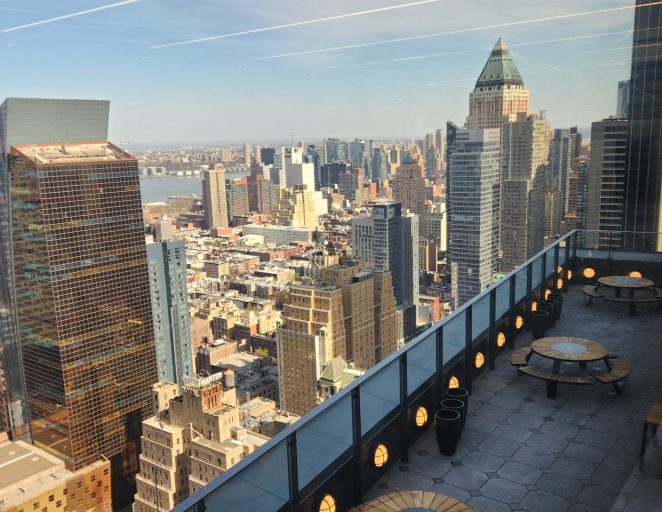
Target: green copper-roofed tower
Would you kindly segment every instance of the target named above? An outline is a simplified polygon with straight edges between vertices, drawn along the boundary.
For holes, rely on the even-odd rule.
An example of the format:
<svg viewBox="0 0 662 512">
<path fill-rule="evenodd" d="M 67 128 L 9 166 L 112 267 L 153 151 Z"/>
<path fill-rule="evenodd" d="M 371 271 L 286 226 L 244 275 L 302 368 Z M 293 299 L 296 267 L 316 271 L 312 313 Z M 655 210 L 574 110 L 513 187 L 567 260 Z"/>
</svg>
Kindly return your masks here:
<svg viewBox="0 0 662 512">
<path fill-rule="evenodd" d="M 529 91 L 525 87 L 521 76 L 503 39 L 499 38 L 494 47 L 487 62 L 479 76 L 474 89 L 470 96 L 470 113 L 467 119 L 466 128 L 471 129 L 501 128 L 504 122 L 515 119 L 517 112 L 528 112 Z"/>
</svg>

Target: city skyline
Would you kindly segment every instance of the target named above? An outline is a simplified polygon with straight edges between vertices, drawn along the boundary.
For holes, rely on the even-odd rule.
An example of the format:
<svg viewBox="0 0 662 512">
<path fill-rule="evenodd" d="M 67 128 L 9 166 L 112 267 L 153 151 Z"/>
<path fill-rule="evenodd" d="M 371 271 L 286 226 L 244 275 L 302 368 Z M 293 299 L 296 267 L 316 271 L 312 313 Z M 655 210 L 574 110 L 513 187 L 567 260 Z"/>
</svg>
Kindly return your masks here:
<svg viewBox="0 0 662 512">
<path fill-rule="evenodd" d="M 38 66 L 23 66 L 24 72 L 6 79 L 3 96 L 89 97 L 89 92 L 112 101 L 110 139 L 138 144 L 281 140 L 291 133 L 298 139 L 314 140 L 324 136 L 389 138 L 418 136 L 450 121 L 462 122 L 466 114 L 467 96 L 484 64 L 484 57 L 501 35 L 517 61 L 531 94 L 531 110 L 547 109 L 552 127 L 577 125 L 587 129 L 591 122 L 616 113 L 618 82 L 628 77 L 631 48 L 633 4 L 622 0 L 542 3 L 516 0 L 506 14 L 491 2 L 477 1 L 465 6 L 437 0 L 404 3 L 376 1 L 338 2 L 329 5 L 253 2 L 250 7 L 234 2 L 220 6 L 205 1 L 198 9 L 186 11 L 176 2 L 159 3 L 149 0 L 122 2 L 68 2 L 66 10 L 35 0 L 16 8 L 1 4 L 0 54 L 9 67 L 20 65 L 37 52 L 40 57 Z M 575 94 L 562 96 L 556 93 L 569 78 L 579 85 Z M 48 83 L 31 78 L 48 71 Z M 196 39 L 223 36 L 207 42 Z M 302 108 L 291 108 L 294 98 Z"/>
</svg>

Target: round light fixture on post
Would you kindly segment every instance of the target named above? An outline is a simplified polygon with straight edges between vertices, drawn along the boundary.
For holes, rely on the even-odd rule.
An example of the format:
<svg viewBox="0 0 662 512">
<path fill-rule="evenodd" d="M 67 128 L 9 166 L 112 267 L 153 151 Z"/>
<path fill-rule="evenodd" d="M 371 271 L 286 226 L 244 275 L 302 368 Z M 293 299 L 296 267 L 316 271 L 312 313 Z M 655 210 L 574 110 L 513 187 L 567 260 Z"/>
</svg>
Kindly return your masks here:
<svg viewBox="0 0 662 512">
<path fill-rule="evenodd" d="M 498 347 L 501 347 L 505 345 L 506 341 L 506 337 L 504 333 L 503 332 L 499 332 L 497 336 L 496 343 Z"/>
<path fill-rule="evenodd" d="M 559 266 L 557 268 L 557 272 L 558 274 L 562 274 L 563 272 L 563 267 Z"/>
<path fill-rule="evenodd" d="M 448 388 L 451 389 L 455 388 L 459 388 L 459 380 L 457 377 L 453 376 L 449 379 L 448 386 Z"/>
<path fill-rule="evenodd" d="M 569 269 L 568 269 L 566 274 L 566 278 L 568 281 L 572 279 L 572 271 Z"/>
<path fill-rule="evenodd" d="M 566 246 L 566 242 L 567 241 L 563 240 L 559 243 L 559 247 L 561 248 L 565 248 Z"/>
<path fill-rule="evenodd" d="M 563 281 L 560 277 L 557 281 L 556 286 L 558 290 L 561 290 L 563 287 Z"/>
<path fill-rule="evenodd" d="M 524 321 L 522 317 L 523 316 L 517 315 L 515 321 L 515 326 L 518 330 L 522 328 L 524 324 Z"/>
<path fill-rule="evenodd" d="M 595 277 L 596 273 L 594 269 L 589 267 L 590 268 L 585 268 L 583 271 L 583 276 L 588 279 Z"/>
<path fill-rule="evenodd" d="M 532 301 L 530 309 L 531 309 L 531 312 L 533 312 L 537 311 L 538 305 L 536 301 Z"/>
<path fill-rule="evenodd" d="M 319 512 L 336 512 L 336 505 L 335 500 L 330 494 L 326 494 L 321 500 L 319 508 Z"/>
<path fill-rule="evenodd" d="M 385 445 L 381 444 L 376 447 L 374 454 L 374 463 L 375 467 L 379 468 L 384 466 L 388 460 L 388 451 Z"/>
<path fill-rule="evenodd" d="M 417 409 L 415 419 L 415 423 L 417 427 L 421 427 L 425 425 L 427 422 L 428 418 L 428 414 L 426 408 L 422 406 L 421 406 Z"/>
<path fill-rule="evenodd" d="M 630 277 L 637 278 L 642 278 L 642 276 L 641 272 L 637 271 L 632 271 L 628 273 L 629 278 Z"/>
<path fill-rule="evenodd" d="M 549 289 L 546 289 L 544 294 L 545 300 L 547 300 L 551 294 L 553 292 Z"/>
<path fill-rule="evenodd" d="M 475 367 L 477 368 L 481 368 L 484 364 L 485 360 L 484 356 L 481 352 L 477 352 L 475 358 Z"/>
</svg>

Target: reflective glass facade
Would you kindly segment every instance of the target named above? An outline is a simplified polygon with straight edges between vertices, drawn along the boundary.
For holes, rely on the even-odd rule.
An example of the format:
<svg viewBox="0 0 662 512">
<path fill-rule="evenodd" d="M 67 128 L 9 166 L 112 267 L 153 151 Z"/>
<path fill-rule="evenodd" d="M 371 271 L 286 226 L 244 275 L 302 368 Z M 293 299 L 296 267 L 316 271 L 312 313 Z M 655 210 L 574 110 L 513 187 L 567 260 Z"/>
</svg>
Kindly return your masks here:
<svg viewBox="0 0 662 512">
<path fill-rule="evenodd" d="M 30 416 L 35 443 L 64 459 L 72 470 L 77 470 L 105 455 L 112 462 L 113 502 L 120 506 L 133 495 L 132 475 L 137 471 L 141 421 L 151 413 L 150 388 L 157 378 L 152 316 L 137 164 L 136 160 L 107 142 L 75 146 L 13 146 L 11 151 L 13 244 L 13 259 L 23 364 Z M 50 158 L 60 150 L 65 156 Z"/>
</svg>

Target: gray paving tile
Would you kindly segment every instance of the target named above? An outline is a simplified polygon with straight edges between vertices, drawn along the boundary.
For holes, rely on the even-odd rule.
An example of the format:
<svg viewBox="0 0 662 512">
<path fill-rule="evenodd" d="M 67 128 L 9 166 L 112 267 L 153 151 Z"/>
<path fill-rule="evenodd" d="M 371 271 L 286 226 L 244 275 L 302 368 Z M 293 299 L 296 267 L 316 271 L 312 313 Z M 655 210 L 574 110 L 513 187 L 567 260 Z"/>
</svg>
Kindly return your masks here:
<svg viewBox="0 0 662 512">
<path fill-rule="evenodd" d="M 552 494 L 568 498 L 577 496 L 581 490 L 583 486 L 581 482 L 573 478 L 568 477 L 558 473 L 552 472 L 544 474 L 538 481 L 536 485 L 541 489 Z"/>
<path fill-rule="evenodd" d="M 513 442 L 496 437 L 487 437 L 478 445 L 478 449 L 484 452 L 503 457 L 507 457 L 511 456 L 519 449 L 519 445 Z"/>
<path fill-rule="evenodd" d="M 434 455 L 420 456 L 417 453 L 410 450 L 409 459 L 409 464 L 410 470 L 419 474 L 432 478 L 442 477 L 445 473 L 453 467 L 450 462 Z"/>
<path fill-rule="evenodd" d="M 502 477 L 517 483 L 530 485 L 536 483 L 538 479 L 542 476 L 542 472 L 536 467 L 518 462 L 507 462 L 497 471 L 498 475 Z"/>
<path fill-rule="evenodd" d="M 621 453 L 636 456 L 638 456 L 640 452 L 640 442 L 637 440 L 622 438 L 618 438 L 609 451 Z"/>
<path fill-rule="evenodd" d="M 592 506 L 605 510 L 609 510 L 615 502 L 618 496 L 618 493 L 614 491 L 601 486 L 589 485 L 591 486 L 585 486 L 581 491 L 578 497 L 581 501 Z"/>
<path fill-rule="evenodd" d="M 545 422 L 540 428 L 540 431 L 549 434 L 568 439 L 575 437 L 579 431 L 579 429 L 573 425 L 559 421 L 550 420 Z"/>
<path fill-rule="evenodd" d="M 528 493 L 527 488 L 520 484 L 501 478 L 491 478 L 482 486 L 480 490 L 482 494 L 496 500 L 506 503 L 519 503 L 522 498 Z"/>
<path fill-rule="evenodd" d="M 615 443 L 617 439 L 615 435 L 588 429 L 584 429 L 576 437 L 577 440 L 587 444 L 605 449 L 611 448 Z"/>
<path fill-rule="evenodd" d="M 552 416 L 554 420 L 575 425 L 586 425 L 591 418 L 588 414 L 583 413 L 563 408 L 556 411 Z"/>
<path fill-rule="evenodd" d="M 481 417 L 487 419 L 495 421 L 500 422 L 504 421 L 511 413 L 510 409 L 489 404 L 486 404 L 479 409 L 476 413 L 476 415 Z"/>
<path fill-rule="evenodd" d="M 492 499 L 485 496 L 477 496 L 472 498 L 466 503 L 471 506 L 481 511 L 498 512 L 511 512 L 511 507 L 501 502 Z"/>
<path fill-rule="evenodd" d="M 606 467 L 619 470 L 628 472 L 638 466 L 639 462 L 639 458 L 634 456 L 615 452 L 607 454 L 607 455 L 604 459 L 603 463 Z"/>
<path fill-rule="evenodd" d="M 591 478 L 591 477 L 595 471 L 595 466 L 589 463 L 566 457 L 559 457 L 550 468 L 554 471 L 572 478 L 585 480 Z"/>
<path fill-rule="evenodd" d="M 471 496 L 470 492 L 460 487 L 446 483 L 441 483 L 431 486 L 428 490 L 438 493 L 447 495 L 465 503 L 470 500 Z"/>
<path fill-rule="evenodd" d="M 465 425 L 465 430 L 471 430 L 482 433 L 488 434 L 495 430 L 499 426 L 499 422 L 474 415 L 471 415 L 467 417 Z"/>
<path fill-rule="evenodd" d="M 533 434 L 526 442 L 531 446 L 538 449 L 554 453 L 560 452 L 564 450 L 568 444 L 566 440 L 549 434 Z"/>
<path fill-rule="evenodd" d="M 638 498 L 633 499 L 628 501 L 624 509 L 623 508 L 624 512 L 657 512 L 662 511 L 662 504 L 659 502 L 656 503 Z"/>
<path fill-rule="evenodd" d="M 546 468 L 551 466 L 556 459 L 556 456 L 552 453 L 527 446 L 519 449 L 512 457 L 517 461 L 532 466 L 540 468 Z"/>
<path fill-rule="evenodd" d="M 542 491 L 530 491 L 523 499 L 520 503 L 524 509 L 533 512 L 564 512 L 569 508 L 570 504 L 568 500 L 559 496 Z"/>
<path fill-rule="evenodd" d="M 493 435 L 500 438 L 510 441 L 519 443 L 524 442 L 531 437 L 532 433 L 531 430 L 520 427 L 513 425 L 506 424 L 502 424 L 493 431 Z"/>
<path fill-rule="evenodd" d="M 444 477 L 445 482 L 467 490 L 478 490 L 488 479 L 487 475 L 483 472 L 466 467 L 453 467 Z"/>
<path fill-rule="evenodd" d="M 553 405 L 544 404 L 533 402 L 527 402 L 520 407 L 520 412 L 534 415 L 544 417 L 548 417 L 552 415 L 558 409 Z M 550 399 L 549 402 L 553 402 Z"/>
<path fill-rule="evenodd" d="M 502 458 L 486 453 L 477 451 L 473 451 L 466 455 L 462 460 L 462 465 L 474 469 L 487 473 L 492 473 L 496 471 L 504 464 L 504 460 Z"/>
<path fill-rule="evenodd" d="M 521 398 L 501 393 L 496 395 L 490 400 L 490 404 L 511 410 L 516 410 L 524 404 L 524 400 Z"/>
<path fill-rule="evenodd" d="M 603 512 L 599 509 L 585 504 L 579 503 L 578 504 L 574 504 L 569 507 L 568 512 Z"/>
<path fill-rule="evenodd" d="M 464 429 L 462 433 L 461 440 L 462 444 L 467 447 L 474 447 L 481 443 L 484 439 L 486 437 L 482 434 L 473 430 L 468 429 Z"/>
<path fill-rule="evenodd" d="M 564 451 L 564 454 L 575 459 L 576 459 L 591 463 L 601 463 L 605 458 L 607 454 L 606 450 L 582 443 L 575 442 L 571 442 Z"/>
<path fill-rule="evenodd" d="M 535 429 L 540 427 L 544 423 L 544 419 L 537 415 L 528 414 L 520 412 L 516 412 L 507 418 L 507 422 L 514 425 L 524 428 L 531 429 Z"/>
<path fill-rule="evenodd" d="M 634 490 L 638 483 L 638 481 L 629 473 L 605 467 L 601 468 L 597 469 L 593 475 L 592 479 L 595 484 L 603 486 L 613 490 L 625 493 L 630 493 Z"/>
<path fill-rule="evenodd" d="M 657 480 L 647 479 L 639 483 L 635 491 L 636 496 L 640 498 L 662 504 L 662 484 L 659 479 Z"/>
<path fill-rule="evenodd" d="M 494 394 L 496 393 L 482 389 L 480 387 L 472 390 L 469 399 L 469 408 L 473 408 L 473 402 L 475 401 L 482 402 L 486 402 L 496 395 Z"/>
</svg>

